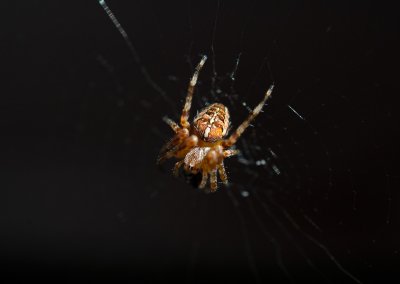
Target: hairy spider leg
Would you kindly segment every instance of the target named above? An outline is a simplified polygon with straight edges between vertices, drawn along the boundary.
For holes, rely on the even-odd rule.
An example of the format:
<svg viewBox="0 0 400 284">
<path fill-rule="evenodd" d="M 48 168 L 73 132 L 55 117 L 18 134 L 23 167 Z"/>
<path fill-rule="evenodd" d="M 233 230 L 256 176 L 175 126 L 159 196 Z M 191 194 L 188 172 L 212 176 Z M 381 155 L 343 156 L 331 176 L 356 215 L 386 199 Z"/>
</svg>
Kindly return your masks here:
<svg viewBox="0 0 400 284">
<path fill-rule="evenodd" d="M 183 146 L 185 141 L 189 136 L 189 130 L 187 129 L 179 129 L 175 136 L 163 146 L 160 152 L 159 156 L 157 160 L 157 164 L 160 164 L 166 160 L 173 157 Z"/>
<path fill-rule="evenodd" d="M 202 166 L 202 179 L 200 183 L 199 188 L 204 188 L 206 185 L 208 178 L 208 172 L 210 175 L 210 184 L 211 192 L 213 192 L 217 190 L 217 170 L 218 166 L 223 162 L 220 160 L 222 153 L 222 148 L 223 147 L 219 146 L 209 151 L 204 159 Z"/>
<path fill-rule="evenodd" d="M 189 118 L 189 114 L 192 102 L 193 95 L 194 91 L 196 85 L 200 70 L 201 70 L 207 58 L 208 57 L 204 54 L 201 60 L 198 64 L 195 69 L 195 71 L 191 79 L 189 84 L 188 91 L 185 102 L 181 117 L 180 123 L 183 128 L 187 128 L 187 130 L 190 126 L 190 124 L 188 120 Z"/>
<path fill-rule="evenodd" d="M 173 170 L 173 174 L 176 178 L 177 176 L 178 178 L 179 172 L 180 167 L 184 164 L 184 160 L 182 160 L 177 162 L 176 162 Z"/>
<path fill-rule="evenodd" d="M 210 182 L 211 192 L 215 192 L 216 191 L 218 186 L 217 185 L 217 170 L 216 168 L 214 169 L 210 172 Z"/>
<path fill-rule="evenodd" d="M 198 187 L 201 189 L 205 187 L 208 179 L 208 172 L 204 170 L 202 172 L 202 179 Z"/>
<path fill-rule="evenodd" d="M 180 128 L 178 124 L 171 119 L 165 116 L 164 118 L 163 116 L 163 121 L 167 123 L 176 134 L 178 132 Z"/>
<path fill-rule="evenodd" d="M 263 99 L 251 112 L 247 119 L 231 134 L 229 138 L 223 141 L 222 144 L 225 147 L 229 147 L 235 144 L 239 138 L 250 124 L 250 123 L 261 111 L 265 104 L 267 100 L 271 95 L 274 87 L 274 85 L 271 85 L 265 94 Z"/>
<path fill-rule="evenodd" d="M 227 176 L 223 162 L 220 162 L 222 163 L 218 165 L 218 172 L 221 180 L 224 184 L 228 184 L 228 180 Z"/>
<path fill-rule="evenodd" d="M 174 156 L 179 159 L 181 158 L 183 159 L 190 150 L 191 149 L 197 146 L 198 142 L 198 138 L 196 135 L 192 135 L 188 137 L 187 137 L 179 148 L 175 153 Z"/>
<path fill-rule="evenodd" d="M 239 150 L 231 149 L 227 149 L 229 150 L 224 150 L 223 152 L 224 158 L 227 158 L 238 154 L 239 153 L 241 152 Z"/>
<path fill-rule="evenodd" d="M 190 135 L 192 136 L 187 137 L 179 144 L 172 150 L 166 153 L 166 159 L 168 159 L 174 157 L 178 158 L 179 159 L 183 159 L 190 150 L 191 149 L 197 146 L 198 142 L 198 137 L 194 135 Z"/>
</svg>

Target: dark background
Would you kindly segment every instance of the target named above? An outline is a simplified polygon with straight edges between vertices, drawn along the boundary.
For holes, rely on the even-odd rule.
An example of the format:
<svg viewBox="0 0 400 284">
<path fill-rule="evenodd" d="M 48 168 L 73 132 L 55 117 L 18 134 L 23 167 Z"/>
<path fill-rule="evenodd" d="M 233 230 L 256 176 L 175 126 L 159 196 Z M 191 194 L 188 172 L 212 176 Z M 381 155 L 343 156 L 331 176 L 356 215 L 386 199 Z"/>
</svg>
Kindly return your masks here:
<svg viewBox="0 0 400 284">
<path fill-rule="evenodd" d="M 4 2 L 1 28 L 2 80 L 0 110 L 1 141 L 0 256 L 2 274 L 13 282 L 33 278 L 91 282 L 102 277 L 128 278 L 142 282 L 190 282 L 201 283 L 234 281 L 267 283 L 355 283 L 349 273 L 363 283 L 390 282 L 381 279 L 398 278 L 399 253 L 399 175 L 397 171 L 398 145 L 398 17 L 396 8 L 370 1 L 219 1 L 195 1 L 110 1 L 109 5 L 130 36 L 140 56 L 139 64 L 97 1 L 8 1 Z M 221 101 L 229 107 L 234 126 L 245 118 L 247 111 L 242 102 L 254 107 L 273 80 L 276 84 L 273 98 L 238 146 L 243 152 L 242 160 L 233 157 L 227 164 L 231 186 L 207 195 L 170 174 L 171 162 L 159 169 L 154 165 L 159 149 L 172 133 L 160 119 L 165 115 L 178 119 L 188 80 L 201 53 L 210 57 L 201 76 L 192 112 L 212 101 Z M 222 94 L 218 95 L 212 87 L 212 41 Z M 241 58 L 233 91 L 227 79 L 240 52 Z M 164 99 L 144 78 L 140 67 L 145 68 L 165 94 Z M 266 166 L 257 166 L 255 160 L 266 160 Z M 288 106 L 292 106 L 305 120 L 300 119 Z M 279 166 L 280 174 L 273 173 L 273 165 Z M 217 11 L 217 25 L 212 40 Z"/>
</svg>

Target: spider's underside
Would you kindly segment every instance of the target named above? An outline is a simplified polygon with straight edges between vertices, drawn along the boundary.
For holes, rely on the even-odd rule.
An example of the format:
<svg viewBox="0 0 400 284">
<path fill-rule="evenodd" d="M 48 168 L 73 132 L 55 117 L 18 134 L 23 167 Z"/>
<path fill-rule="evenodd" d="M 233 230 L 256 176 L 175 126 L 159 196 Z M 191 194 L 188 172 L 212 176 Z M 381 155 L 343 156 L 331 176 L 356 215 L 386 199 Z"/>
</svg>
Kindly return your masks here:
<svg viewBox="0 0 400 284">
<path fill-rule="evenodd" d="M 222 104 L 218 103 L 211 104 L 202 110 L 195 117 L 192 126 L 188 120 L 194 91 L 199 73 L 205 62 L 207 57 L 203 56 L 196 68 L 188 87 L 188 92 L 183 110 L 181 115 L 180 126 L 169 118 L 164 118 L 164 121 L 171 127 L 175 134 L 172 139 L 163 146 L 160 152 L 157 162 L 159 164 L 170 158 L 174 157 L 179 160 L 174 167 L 174 175 L 178 176 L 179 168 L 183 165 L 185 172 L 196 174 L 202 172 L 202 179 L 198 188 L 205 188 L 208 178 L 210 174 L 210 186 L 211 192 L 217 191 L 217 171 L 222 182 L 226 184 L 228 181 L 224 166 L 223 160 L 238 153 L 237 150 L 230 149 L 235 143 L 250 123 L 261 111 L 267 100 L 271 95 L 274 85 L 271 85 L 265 94 L 263 100 L 257 105 L 244 122 L 225 140 L 230 124 L 230 118 L 228 108 Z"/>
</svg>

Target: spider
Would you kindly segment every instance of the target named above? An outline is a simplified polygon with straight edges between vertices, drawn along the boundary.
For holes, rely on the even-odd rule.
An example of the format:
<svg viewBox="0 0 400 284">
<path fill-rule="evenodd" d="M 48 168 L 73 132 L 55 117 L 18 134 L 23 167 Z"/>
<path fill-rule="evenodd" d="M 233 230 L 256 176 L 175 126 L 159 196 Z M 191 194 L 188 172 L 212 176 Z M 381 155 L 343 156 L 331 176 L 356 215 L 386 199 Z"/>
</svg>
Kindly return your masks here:
<svg viewBox="0 0 400 284">
<path fill-rule="evenodd" d="M 250 123 L 261 111 L 267 100 L 271 95 L 274 85 L 270 86 L 261 102 L 253 109 L 245 121 L 227 138 L 225 138 L 230 127 L 230 118 L 228 108 L 220 103 L 214 103 L 201 110 L 195 117 L 192 126 L 189 122 L 189 112 L 191 107 L 193 95 L 199 74 L 208 56 L 204 55 L 198 64 L 188 86 L 188 90 L 185 102 L 180 119 L 180 127 L 176 122 L 166 117 L 162 118 L 172 129 L 175 133 L 172 139 L 163 146 L 158 157 L 157 164 L 159 164 L 170 158 L 174 157 L 180 160 L 175 165 L 173 171 L 174 176 L 178 176 L 179 170 L 182 165 L 187 173 L 196 174 L 202 172 L 202 178 L 198 187 L 201 189 L 205 188 L 208 180 L 208 175 L 210 175 L 210 184 L 211 192 L 217 191 L 217 171 L 223 184 L 228 184 L 228 180 L 224 165 L 224 159 L 230 157 L 239 153 L 239 151 L 231 148 L 250 124 Z"/>
</svg>

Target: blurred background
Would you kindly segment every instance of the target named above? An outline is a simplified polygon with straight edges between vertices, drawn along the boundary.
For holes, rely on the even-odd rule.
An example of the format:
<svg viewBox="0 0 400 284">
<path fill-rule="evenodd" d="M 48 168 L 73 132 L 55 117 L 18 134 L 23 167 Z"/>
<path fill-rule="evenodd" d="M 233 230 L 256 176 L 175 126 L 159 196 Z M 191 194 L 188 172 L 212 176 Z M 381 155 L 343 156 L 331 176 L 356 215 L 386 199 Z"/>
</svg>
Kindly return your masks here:
<svg viewBox="0 0 400 284">
<path fill-rule="evenodd" d="M 398 127 L 398 19 L 397 10 L 374 1 L 311 2 L 307 1 L 109 1 L 108 5 L 132 41 L 133 49 L 124 39 L 98 1 L 5 1 L 1 26 L 2 81 L 0 123 L 1 129 L 0 263 L 8 283 L 31 279 L 90 282 L 100 278 L 129 279 L 140 283 L 161 282 L 213 283 L 218 282 L 273 283 L 375 283 L 383 277 L 397 278 L 400 242 L 399 220 Z M 195 180 L 182 173 L 178 180 L 171 175 L 173 160 L 158 168 L 155 163 L 159 150 L 172 134 L 162 117 L 179 118 L 189 79 L 202 54 L 210 56 L 201 74 L 192 108 L 192 115 L 209 103 L 222 102 L 230 109 L 233 128 L 246 118 L 249 110 L 259 102 L 270 84 L 276 84 L 273 97 L 237 145 L 242 154 L 226 161 L 230 187 L 221 184 L 217 193 L 205 194 L 192 185 Z"/>
</svg>

